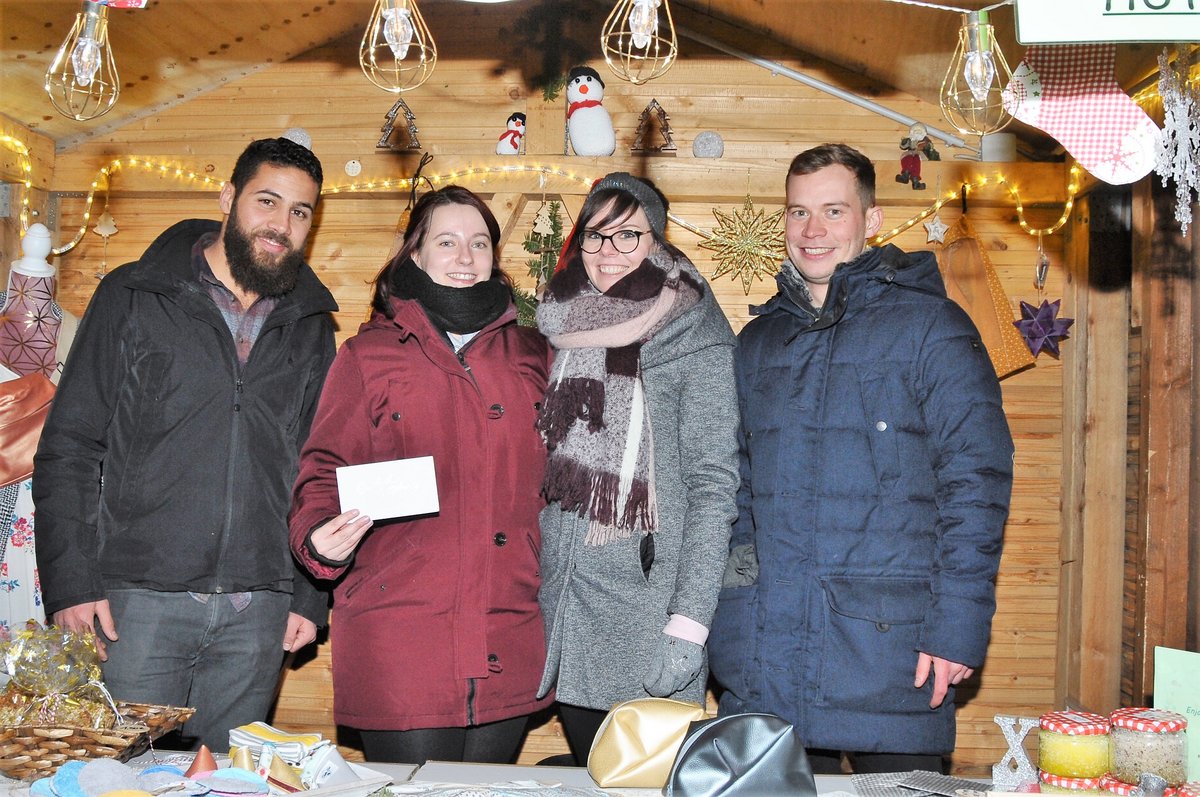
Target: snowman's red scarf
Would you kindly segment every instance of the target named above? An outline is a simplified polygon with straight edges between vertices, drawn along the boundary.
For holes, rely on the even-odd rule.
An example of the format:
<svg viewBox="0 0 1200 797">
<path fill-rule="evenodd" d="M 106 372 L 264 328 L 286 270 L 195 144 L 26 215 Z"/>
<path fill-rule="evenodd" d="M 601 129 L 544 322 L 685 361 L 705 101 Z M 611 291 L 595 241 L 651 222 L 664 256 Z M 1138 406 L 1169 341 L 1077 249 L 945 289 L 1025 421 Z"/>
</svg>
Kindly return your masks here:
<svg viewBox="0 0 1200 797">
<path fill-rule="evenodd" d="M 538 325 L 557 353 L 537 425 L 550 451 L 542 490 L 547 500 L 590 520 L 586 544 L 603 544 L 638 533 L 652 533 L 657 526 L 652 431 L 642 381 L 639 350 L 666 324 L 698 302 L 703 290 L 665 251 L 655 254 L 602 295 L 591 286 L 578 256 L 551 280 L 537 312 Z"/>
<path fill-rule="evenodd" d="M 600 106 L 602 101 L 591 99 L 569 103 L 567 115 L 568 120 L 574 112 L 579 109 Z"/>
<path fill-rule="evenodd" d="M 510 144 L 515 149 L 519 148 L 519 141 L 522 135 L 522 132 L 518 130 L 507 130 L 499 137 L 499 141 L 503 141 L 506 139 L 511 139 Z"/>
</svg>

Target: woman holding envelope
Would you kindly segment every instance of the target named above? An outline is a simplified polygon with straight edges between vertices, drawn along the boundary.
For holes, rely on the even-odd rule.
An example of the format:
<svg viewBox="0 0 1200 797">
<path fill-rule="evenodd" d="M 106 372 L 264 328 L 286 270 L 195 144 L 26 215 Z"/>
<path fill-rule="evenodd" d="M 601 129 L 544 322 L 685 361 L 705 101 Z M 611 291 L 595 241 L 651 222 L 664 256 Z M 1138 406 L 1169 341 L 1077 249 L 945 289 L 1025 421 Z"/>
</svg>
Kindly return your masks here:
<svg viewBox="0 0 1200 797">
<path fill-rule="evenodd" d="M 422 196 L 412 211 L 401 249 L 376 278 L 371 318 L 339 351 L 327 377 L 300 466 L 290 521 L 292 551 L 316 578 L 335 581 L 331 627 L 335 720 L 361 731 L 367 760 L 418 764 L 430 759 L 508 764 L 515 757 L 528 715 L 550 703 L 535 696 L 545 656 L 544 631 L 537 601 L 540 539 L 537 518 L 546 450 L 534 426 L 547 378 L 549 348 L 536 330 L 518 327 L 509 281 L 496 265 L 500 228 L 485 203 L 465 188 L 450 186 Z M 415 516 L 369 517 L 339 499 L 337 468 L 432 456 L 438 510 Z M 391 515 L 412 511 L 413 503 L 431 499 L 405 478 L 394 483 L 395 497 L 383 495 L 376 511 Z"/>
<path fill-rule="evenodd" d="M 594 735 L 609 708 L 617 702 L 650 695 L 703 703 L 707 668 L 705 645 L 724 571 L 738 483 L 737 445 L 738 407 L 733 371 L 734 336 L 706 281 L 682 252 L 665 240 L 666 203 L 655 187 L 627 173 L 613 173 L 599 180 L 588 195 L 564 252 L 565 267 L 550 280 L 537 313 L 538 325 L 557 352 L 538 423 L 549 449 L 544 492 L 551 504 L 541 513 L 543 585 L 541 596 L 550 646 L 539 695 L 556 685 L 565 732 L 578 764 L 585 763 Z"/>
</svg>

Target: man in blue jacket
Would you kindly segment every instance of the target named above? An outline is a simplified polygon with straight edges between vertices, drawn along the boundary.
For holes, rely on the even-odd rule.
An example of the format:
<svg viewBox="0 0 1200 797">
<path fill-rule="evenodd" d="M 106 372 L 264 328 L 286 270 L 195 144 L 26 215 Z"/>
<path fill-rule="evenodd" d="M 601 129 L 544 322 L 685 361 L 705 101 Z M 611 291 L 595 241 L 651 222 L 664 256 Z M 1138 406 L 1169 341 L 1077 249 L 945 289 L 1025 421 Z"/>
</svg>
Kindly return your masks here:
<svg viewBox="0 0 1200 797">
<path fill-rule="evenodd" d="M 255 140 L 244 150 L 219 198 L 224 221 L 187 220 L 164 231 L 139 260 L 115 270 L 101 281 L 81 324 L 36 454 L 32 488 L 37 511 L 37 556 L 48 616 L 60 627 L 96 635 L 106 686 L 117 699 L 197 708 L 184 733 L 216 750 L 227 750 L 229 728 L 267 718 L 284 654 L 311 643 L 327 612 L 327 600 L 300 571 L 290 554 L 286 518 L 300 453 L 333 352 L 333 298 L 303 259 L 322 180 L 321 164 L 312 152 L 287 138 Z"/>
<path fill-rule="evenodd" d="M 984 663 L 995 606 L 994 587 L 1011 490 L 1013 447 L 993 366 L 972 322 L 947 296 L 933 254 L 865 246 L 882 225 L 882 210 L 875 203 L 875 168 L 865 156 L 844 144 L 827 144 L 802 153 L 793 160 L 786 183 L 786 247 L 788 256 L 777 278 L 779 291 L 740 333 L 736 372 L 742 418 L 741 485 L 730 560 L 709 643 L 712 672 L 723 687 L 721 713 L 760 711 L 777 714 L 793 723 L 817 772 L 839 772 L 843 753 L 857 772 L 943 770 L 942 758 L 955 748 L 954 688 Z"/>
</svg>

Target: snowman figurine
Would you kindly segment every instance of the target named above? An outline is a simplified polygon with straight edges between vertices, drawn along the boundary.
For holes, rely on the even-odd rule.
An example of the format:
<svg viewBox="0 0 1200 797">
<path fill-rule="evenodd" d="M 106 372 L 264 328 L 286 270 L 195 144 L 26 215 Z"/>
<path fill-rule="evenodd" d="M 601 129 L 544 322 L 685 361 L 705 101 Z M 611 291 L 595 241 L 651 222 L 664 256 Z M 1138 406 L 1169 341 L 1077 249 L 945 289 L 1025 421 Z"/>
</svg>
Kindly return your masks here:
<svg viewBox="0 0 1200 797">
<path fill-rule="evenodd" d="M 567 119 L 567 131 L 574 154 L 581 156 L 611 156 L 615 150 L 615 135 L 610 114 L 603 108 L 604 84 L 596 70 L 586 66 L 576 66 L 569 71 L 566 93 L 568 102 Z"/>
<path fill-rule="evenodd" d="M 496 155 L 519 155 L 526 124 L 526 113 L 515 112 L 508 117 L 506 124 L 507 129 L 499 138 L 496 148 Z"/>
</svg>

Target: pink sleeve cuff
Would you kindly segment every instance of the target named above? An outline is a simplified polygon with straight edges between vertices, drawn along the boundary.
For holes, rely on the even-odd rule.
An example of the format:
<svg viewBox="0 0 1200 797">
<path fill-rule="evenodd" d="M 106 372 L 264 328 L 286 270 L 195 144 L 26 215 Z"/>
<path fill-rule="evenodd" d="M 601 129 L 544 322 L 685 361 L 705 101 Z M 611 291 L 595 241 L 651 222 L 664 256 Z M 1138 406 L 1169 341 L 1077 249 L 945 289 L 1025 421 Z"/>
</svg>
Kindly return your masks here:
<svg viewBox="0 0 1200 797">
<path fill-rule="evenodd" d="M 671 614 L 663 632 L 669 635 L 703 646 L 706 642 L 710 630 L 703 625 L 685 616 L 678 614 Z"/>
</svg>

